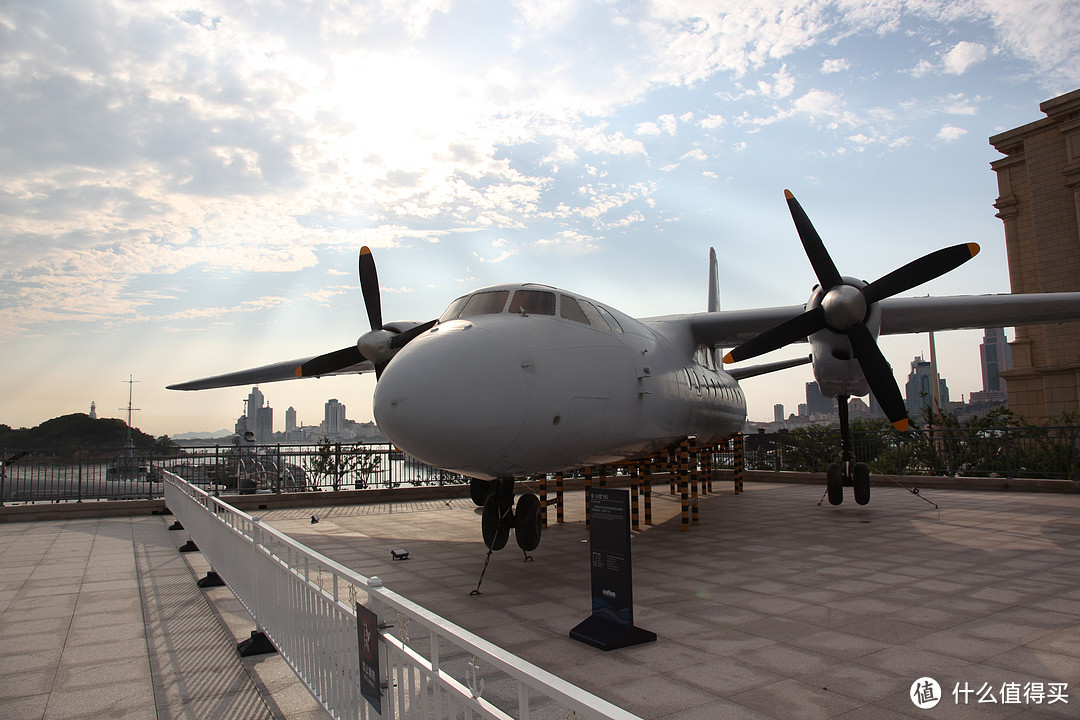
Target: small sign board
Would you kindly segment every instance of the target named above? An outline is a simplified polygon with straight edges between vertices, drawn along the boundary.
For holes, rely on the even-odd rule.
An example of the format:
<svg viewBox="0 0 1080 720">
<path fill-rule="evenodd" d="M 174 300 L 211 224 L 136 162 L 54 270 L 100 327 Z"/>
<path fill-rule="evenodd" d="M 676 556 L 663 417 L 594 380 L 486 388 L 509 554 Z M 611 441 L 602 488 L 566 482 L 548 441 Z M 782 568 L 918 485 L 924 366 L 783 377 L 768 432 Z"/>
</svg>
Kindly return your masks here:
<svg viewBox="0 0 1080 720">
<path fill-rule="evenodd" d="M 356 606 L 359 649 L 360 673 L 360 684 L 361 694 L 373 708 L 377 714 L 381 715 L 381 701 L 378 632 L 378 618 L 376 614 L 357 602 Z"/>
<path fill-rule="evenodd" d="M 590 555 L 592 602 L 592 615 L 570 631 L 571 638 L 608 650 L 656 640 L 656 634 L 634 626 L 629 492 L 623 489 L 607 488 L 592 488 L 589 492 L 590 514 Z"/>
</svg>

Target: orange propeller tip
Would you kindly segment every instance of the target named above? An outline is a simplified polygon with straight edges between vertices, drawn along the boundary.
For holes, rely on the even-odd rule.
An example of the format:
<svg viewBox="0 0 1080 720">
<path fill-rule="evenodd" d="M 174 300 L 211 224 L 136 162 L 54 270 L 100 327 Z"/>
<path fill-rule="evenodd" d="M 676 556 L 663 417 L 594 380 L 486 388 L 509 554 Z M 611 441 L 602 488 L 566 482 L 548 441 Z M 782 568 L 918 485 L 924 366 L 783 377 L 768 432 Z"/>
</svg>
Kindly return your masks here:
<svg viewBox="0 0 1080 720">
<path fill-rule="evenodd" d="M 979 253 L 981 248 L 977 243 L 967 243 L 967 246 L 972 257 L 973 257 Z"/>
<path fill-rule="evenodd" d="M 725 363 L 729 364 L 735 362 L 730 352 L 728 353 L 722 358 L 722 362 Z"/>
<path fill-rule="evenodd" d="M 295 370 L 294 372 L 296 377 L 301 378 L 303 377 L 302 368 L 302 366 L 298 366 Z"/>
<path fill-rule="evenodd" d="M 895 429 L 900 432 L 904 432 L 908 430 L 909 426 L 908 418 L 904 418 L 900 420 L 892 423 Z"/>
<path fill-rule="evenodd" d="M 784 190 L 785 198 L 789 200 L 794 199 L 794 195 L 792 194 L 790 190 L 786 189 Z"/>
<path fill-rule="evenodd" d="M 364 254 L 370 255 L 371 251 L 369 247 L 365 245 L 361 247 L 360 254 L 362 255 L 366 255 Z"/>
</svg>

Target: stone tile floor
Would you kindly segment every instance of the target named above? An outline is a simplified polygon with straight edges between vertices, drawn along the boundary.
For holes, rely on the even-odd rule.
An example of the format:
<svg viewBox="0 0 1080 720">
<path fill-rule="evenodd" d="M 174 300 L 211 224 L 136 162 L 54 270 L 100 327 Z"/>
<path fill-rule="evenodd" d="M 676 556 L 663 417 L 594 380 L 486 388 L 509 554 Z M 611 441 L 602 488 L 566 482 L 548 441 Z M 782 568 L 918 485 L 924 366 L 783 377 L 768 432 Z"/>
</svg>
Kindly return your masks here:
<svg viewBox="0 0 1080 720">
<path fill-rule="evenodd" d="M 645 718 L 987 718 L 1077 718 L 1080 682 L 1080 495 L 926 491 L 941 510 L 899 488 L 875 487 L 871 505 L 818 506 L 820 487 L 749 482 L 740 497 L 726 489 L 700 500 L 700 526 L 681 532 L 678 501 L 657 487 L 654 525 L 634 535 L 635 623 L 658 634 L 657 642 L 606 653 L 568 638 L 568 631 L 589 613 L 588 532 L 583 522 L 582 493 L 567 494 L 567 523 L 550 527 L 528 564 L 513 542 L 493 556 L 478 596 L 472 596 L 484 562 L 477 509 L 467 500 L 263 512 L 263 520 L 363 575 L 378 575 L 388 587 L 493 642 Z M 327 716 L 277 656 L 237 657 L 234 645 L 253 629 L 251 618 L 226 588 L 199 590 L 194 583 L 208 568 L 200 553 L 178 554 L 187 534 L 167 531 L 172 518 L 148 517 L 0 524 L 0 718 L 321 718 Z M 908 696 L 912 683 L 925 675 L 938 680 L 944 697 L 934 709 L 920 710 Z M 1035 701 L 1037 685 L 1064 684 L 1067 702 Z M 410 560 L 393 562 L 390 549 L 408 548 Z M 1001 701 L 1012 688 L 1028 689 L 1028 695 Z M 977 701 L 990 688 L 997 703 Z"/>
</svg>

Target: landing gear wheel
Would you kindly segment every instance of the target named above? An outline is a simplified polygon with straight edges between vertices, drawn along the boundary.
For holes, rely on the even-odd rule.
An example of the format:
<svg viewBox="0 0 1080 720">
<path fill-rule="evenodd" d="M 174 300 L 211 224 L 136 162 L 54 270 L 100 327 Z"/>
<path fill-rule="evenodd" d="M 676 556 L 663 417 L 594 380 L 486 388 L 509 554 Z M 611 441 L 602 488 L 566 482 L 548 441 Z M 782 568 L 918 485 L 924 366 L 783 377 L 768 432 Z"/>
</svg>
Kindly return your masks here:
<svg viewBox="0 0 1080 720">
<path fill-rule="evenodd" d="M 833 505 L 840 505 L 843 501 L 843 479 L 840 463 L 831 463 L 827 468 L 827 489 L 829 502 Z"/>
<path fill-rule="evenodd" d="M 475 505 L 479 507 L 483 507 L 487 498 L 492 492 L 491 482 L 483 479 L 474 478 L 470 480 L 470 496 Z"/>
<path fill-rule="evenodd" d="M 518 501 L 514 517 L 516 542 L 523 551 L 529 552 L 535 549 L 539 544 L 543 527 L 540 500 L 535 494 L 528 493 L 521 496 Z"/>
<path fill-rule="evenodd" d="M 869 503 L 870 499 L 870 471 L 867 464 L 859 462 L 854 464 L 853 475 L 854 496 L 856 501 L 859 505 L 865 505 Z"/>
<path fill-rule="evenodd" d="M 508 507 L 504 516 L 500 521 L 500 509 L 497 494 L 491 493 L 483 504 L 482 523 L 482 532 L 484 543 L 490 550 L 495 551 L 503 549 L 508 541 L 509 533 L 513 519 Z"/>
</svg>

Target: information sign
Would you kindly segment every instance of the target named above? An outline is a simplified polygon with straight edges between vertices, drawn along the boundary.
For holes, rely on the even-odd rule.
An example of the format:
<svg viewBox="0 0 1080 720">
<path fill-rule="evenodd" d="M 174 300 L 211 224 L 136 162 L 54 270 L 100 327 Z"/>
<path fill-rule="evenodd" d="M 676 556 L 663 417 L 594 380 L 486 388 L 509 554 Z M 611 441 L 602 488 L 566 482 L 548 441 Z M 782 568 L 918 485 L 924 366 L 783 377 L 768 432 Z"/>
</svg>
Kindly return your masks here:
<svg viewBox="0 0 1080 720">
<path fill-rule="evenodd" d="M 360 671 L 360 684 L 361 694 L 373 708 L 377 714 L 381 715 L 381 699 L 379 657 L 378 636 L 378 618 L 376 614 L 357 602 L 356 606 L 359 649 Z"/>
</svg>

